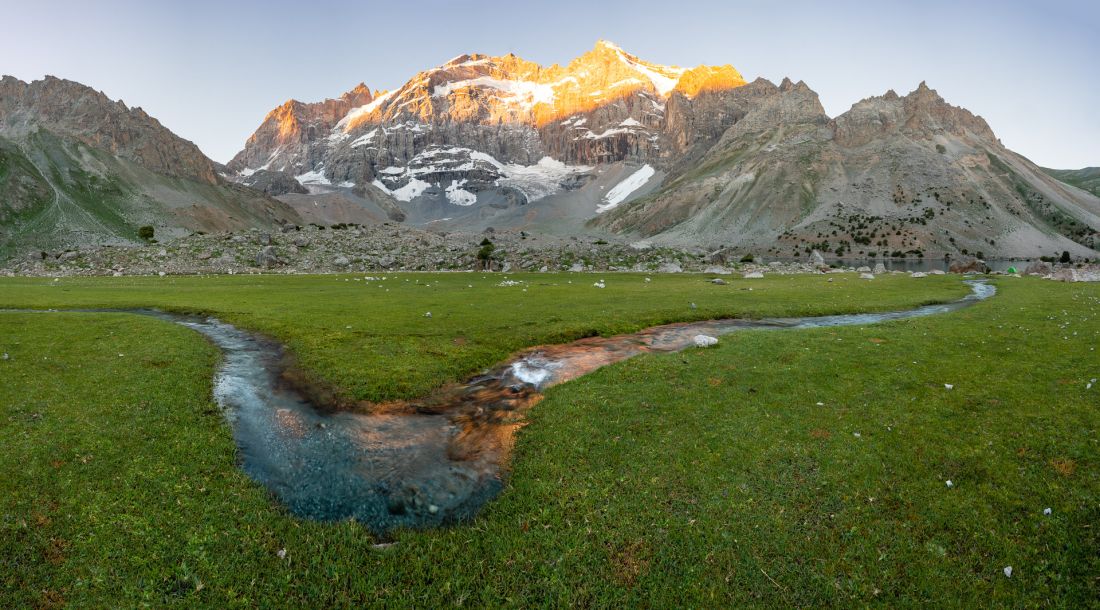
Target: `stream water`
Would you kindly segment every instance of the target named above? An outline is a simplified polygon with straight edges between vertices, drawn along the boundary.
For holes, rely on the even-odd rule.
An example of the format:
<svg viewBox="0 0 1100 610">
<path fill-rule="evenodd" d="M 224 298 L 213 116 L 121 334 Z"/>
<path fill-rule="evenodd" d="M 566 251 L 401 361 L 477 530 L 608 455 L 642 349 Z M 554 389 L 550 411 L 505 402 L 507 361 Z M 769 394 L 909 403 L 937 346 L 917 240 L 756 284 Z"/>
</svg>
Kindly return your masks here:
<svg viewBox="0 0 1100 610">
<path fill-rule="evenodd" d="M 421 400 L 367 406 L 363 412 L 331 412 L 316 408 L 281 380 L 282 348 L 277 344 L 213 318 L 201 318 L 148 310 L 129 310 L 184 325 L 204 335 L 220 348 L 224 356 L 215 376 L 214 395 L 232 428 L 244 472 L 267 488 L 296 516 L 319 520 L 355 519 L 381 535 L 398 527 L 434 527 L 468 518 L 501 490 L 514 433 L 524 422 L 524 412 L 540 399 L 542 390 L 642 353 L 678 351 L 693 346 L 695 335 L 719 336 L 745 329 L 792 329 L 859 325 L 952 312 L 994 295 L 995 287 L 971 280 L 971 294 L 959 301 L 896 312 L 755 320 L 729 319 L 665 325 L 615 337 L 592 337 L 565 344 L 532 348 L 464 383 L 446 387 Z"/>
</svg>

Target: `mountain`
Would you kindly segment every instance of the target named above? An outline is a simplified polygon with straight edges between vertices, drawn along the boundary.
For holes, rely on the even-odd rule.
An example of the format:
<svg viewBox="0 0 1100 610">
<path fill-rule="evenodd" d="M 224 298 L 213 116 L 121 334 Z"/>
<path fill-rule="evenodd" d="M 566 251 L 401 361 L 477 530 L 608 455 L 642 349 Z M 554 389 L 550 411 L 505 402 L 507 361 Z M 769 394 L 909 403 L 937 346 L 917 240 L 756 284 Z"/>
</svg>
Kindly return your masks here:
<svg viewBox="0 0 1100 610">
<path fill-rule="evenodd" d="M 723 135 L 695 166 L 674 172 L 651 193 L 594 220 L 593 225 L 616 232 L 634 234 L 658 243 L 699 240 L 748 247 L 780 256 L 806 254 L 808 248 L 851 254 L 893 252 L 915 255 L 963 252 L 995 256 L 1035 256 L 1068 250 L 1078 256 L 1094 257 L 1100 244 L 1100 199 L 1059 183 L 1023 157 L 1004 148 L 983 119 L 947 103 L 924 83 L 903 98 L 892 92 L 858 102 L 847 112 L 830 120 L 808 86 L 787 82 L 757 99 L 749 112 Z"/>
<path fill-rule="evenodd" d="M 337 99 L 309 105 L 292 100 L 271 112 L 228 167 L 240 181 L 259 171 L 278 171 L 293 177 L 318 195 L 341 190 L 341 198 L 375 214 L 416 223 L 437 222 L 449 217 L 462 217 L 458 225 L 471 226 L 503 214 L 524 215 L 530 202 L 579 191 L 596 200 L 622 168 L 601 179 L 602 166 L 629 161 L 680 160 L 718 138 L 737 118 L 726 101 L 746 82 L 732 66 L 683 68 L 649 63 L 603 40 L 590 51 L 566 65 L 545 67 L 514 56 L 462 55 L 434 69 L 422 72 L 394 91 L 372 93 L 363 84 Z M 580 229 L 585 217 L 564 198 L 553 212 L 571 222 L 570 229 Z M 311 197 L 285 197 L 304 214 L 311 214 Z"/>
<path fill-rule="evenodd" d="M 0 79 L 0 254 L 22 249 L 49 250 L 96 244 L 123 244 L 136 242 L 139 226 L 152 225 L 158 237 L 172 237 L 192 232 L 274 226 L 278 221 L 301 221 L 295 212 L 283 203 L 218 176 L 215 164 L 193 144 L 178 137 L 139 108 L 131 108 L 79 83 L 50 77 L 29 83 L 7 76 Z"/>
<path fill-rule="evenodd" d="M 1076 187 L 1100 197 L 1100 167 L 1090 167 L 1076 170 L 1060 170 L 1043 168 L 1044 171 L 1058 180 Z"/>
<path fill-rule="evenodd" d="M 904 97 L 892 92 L 862 100 L 836 118 L 827 117 L 816 94 L 803 82 L 746 81 L 732 66 L 684 68 L 650 63 L 607 41 L 565 65 L 544 67 L 515 56 L 464 55 L 418 74 L 394 91 L 373 91 L 361 84 L 339 98 L 311 104 L 292 100 L 272 111 L 227 168 L 230 178 L 265 188 L 295 208 L 306 220 L 353 219 L 369 222 L 387 219 L 444 230 L 510 228 L 569 234 L 583 232 L 615 236 L 645 244 L 685 246 L 709 250 L 730 247 L 778 256 L 804 256 L 813 248 L 851 255 L 893 253 L 912 257 L 976 252 L 988 256 L 1035 256 L 1068 250 L 1079 256 L 1097 256 L 1100 198 L 1063 184 L 1001 144 L 984 119 L 948 103 L 924 83 Z"/>
</svg>

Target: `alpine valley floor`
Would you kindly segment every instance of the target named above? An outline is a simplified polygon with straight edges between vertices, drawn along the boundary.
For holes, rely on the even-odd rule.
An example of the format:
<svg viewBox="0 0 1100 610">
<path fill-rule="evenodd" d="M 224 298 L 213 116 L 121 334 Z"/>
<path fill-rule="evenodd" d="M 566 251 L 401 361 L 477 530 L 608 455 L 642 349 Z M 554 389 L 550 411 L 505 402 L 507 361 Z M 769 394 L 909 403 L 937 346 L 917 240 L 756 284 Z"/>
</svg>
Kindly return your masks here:
<svg viewBox="0 0 1100 610">
<path fill-rule="evenodd" d="M 399 532 L 383 542 L 354 522 L 324 523 L 294 519 L 237 468 L 233 438 L 210 393 L 217 352 L 196 333 L 159 320 L 126 314 L 0 313 L 0 469 L 0 606 L 423 606 L 643 606 L 798 605 L 1091 606 L 1100 598 L 1100 361 L 1100 285 L 1002 277 L 996 297 L 955 313 L 870 326 L 728 335 L 715 348 L 634 358 L 548 390 L 519 434 L 505 491 L 470 522 L 443 529 Z M 394 274 L 368 281 L 362 275 L 79 278 L 0 278 L 0 308 L 149 307 L 210 314 L 285 343 L 303 376 L 339 403 L 409 398 L 470 375 L 529 345 L 626 332 L 667 322 L 728 317 L 792 316 L 892 310 L 954 300 L 969 292 L 958 276 L 885 275 L 866 282 L 851 274 L 780 276 L 710 285 L 702 275 L 509 274 Z"/>
</svg>

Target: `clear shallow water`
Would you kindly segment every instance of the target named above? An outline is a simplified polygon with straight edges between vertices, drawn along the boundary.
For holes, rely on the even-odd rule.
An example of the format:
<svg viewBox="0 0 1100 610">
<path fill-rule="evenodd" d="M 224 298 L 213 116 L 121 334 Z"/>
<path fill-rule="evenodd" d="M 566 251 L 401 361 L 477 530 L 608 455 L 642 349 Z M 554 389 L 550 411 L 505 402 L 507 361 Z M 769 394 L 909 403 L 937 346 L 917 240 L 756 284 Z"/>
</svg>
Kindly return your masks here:
<svg viewBox="0 0 1100 610">
<path fill-rule="evenodd" d="M 730 319 L 666 325 L 614 337 L 591 337 L 567 344 L 532 348 L 463 384 L 446 387 L 421 400 L 370 406 L 364 413 L 321 411 L 281 381 L 281 346 L 213 318 L 200 318 L 147 310 L 129 311 L 178 323 L 203 334 L 222 350 L 223 358 L 215 377 L 214 396 L 231 424 L 242 468 L 251 478 L 267 487 L 294 515 L 315 520 L 355 519 L 380 535 L 401 527 L 431 527 L 468 519 L 503 488 L 502 480 L 515 432 L 524 423 L 524 412 L 541 399 L 541 390 L 643 353 L 677 351 L 693 346 L 696 334 L 719 336 L 745 329 L 794 329 L 860 325 L 952 312 L 994 295 L 995 287 L 971 280 L 972 293 L 960 301 L 895 312 L 814 317 L 753 320 Z"/>
</svg>

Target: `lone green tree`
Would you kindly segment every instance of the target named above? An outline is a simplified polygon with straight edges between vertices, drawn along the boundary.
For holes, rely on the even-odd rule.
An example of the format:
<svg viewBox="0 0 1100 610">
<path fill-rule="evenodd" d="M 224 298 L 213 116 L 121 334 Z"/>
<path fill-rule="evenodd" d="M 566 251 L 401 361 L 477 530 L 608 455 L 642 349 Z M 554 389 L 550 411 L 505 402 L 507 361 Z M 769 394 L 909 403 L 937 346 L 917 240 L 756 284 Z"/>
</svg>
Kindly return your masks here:
<svg viewBox="0 0 1100 610">
<path fill-rule="evenodd" d="M 495 246 L 488 238 L 484 238 L 480 244 L 480 248 L 476 255 L 479 262 L 479 265 L 482 270 L 491 270 L 492 256 L 495 250 Z"/>
<path fill-rule="evenodd" d="M 1059 262 L 1064 264 L 1072 262 L 1071 261 L 1070 255 L 1068 251 L 1063 251 L 1059 260 Z"/>
<path fill-rule="evenodd" d="M 139 238 L 148 241 L 154 238 L 154 227 L 146 225 L 139 228 L 138 233 Z"/>
</svg>

